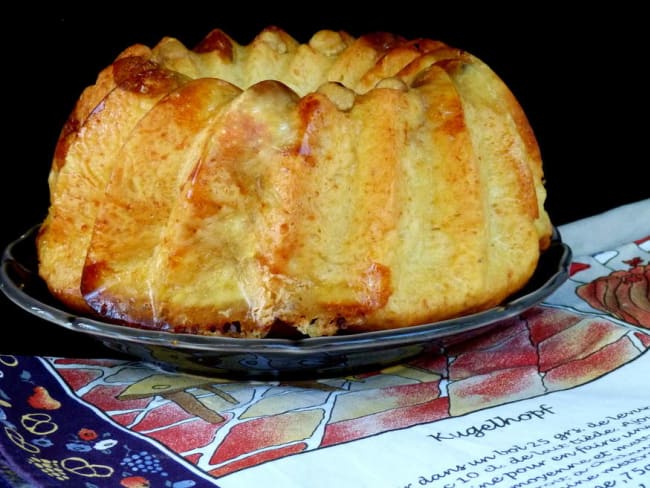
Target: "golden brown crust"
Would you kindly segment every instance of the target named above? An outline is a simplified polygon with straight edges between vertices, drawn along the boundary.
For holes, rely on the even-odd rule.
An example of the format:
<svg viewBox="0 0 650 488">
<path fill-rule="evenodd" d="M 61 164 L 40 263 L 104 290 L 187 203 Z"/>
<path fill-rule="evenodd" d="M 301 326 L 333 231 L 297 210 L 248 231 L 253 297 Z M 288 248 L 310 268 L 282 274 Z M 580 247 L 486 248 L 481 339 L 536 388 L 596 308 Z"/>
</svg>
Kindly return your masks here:
<svg viewBox="0 0 650 488">
<path fill-rule="evenodd" d="M 474 56 L 433 39 L 406 39 L 384 31 L 355 38 L 344 32 L 322 30 L 302 45 L 278 27 L 268 27 L 246 45 L 239 44 L 222 31 L 213 29 L 193 50 L 167 36 L 151 49 L 137 45 L 127 49 L 82 95 L 61 134 L 50 173 L 51 207 L 37 240 L 41 275 L 54 295 L 73 309 L 91 312 L 122 323 L 178 332 L 263 338 L 279 324 L 311 336 L 409 326 L 448 318 L 492 307 L 526 284 L 550 239 L 551 227 L 544 205 L 542 160 L 535 136 L 518 101 L 493 71 Z"/>
<path fill-rule="evenodd" d="M 99 104 L 102 100 L 117 84 L 114 75 L 114 65 L 112 64 L 100 72 L 94 85 L 87 87 L 80 96 L 62 129 L 55 148 L 50 179 L 50 190 L 53 191 L 58 173 L 65 162 L 69 148 L 84 122 L 90 114 Z M 136 44 L 123 51 L 116 59 L 116 63 L 125 58 L 133 57 L 146 60 L 150 57 L 151 52 L 149 48 L 140 44 Z"/>
<path fill-rule="evenodd" d="M 155 284 L 151 282 L 156 248 L 173 207 L 179 196 L 178 190 L 199 162 L 203 151 L 203 147 L 221 107 L 240 93 L 239 89 L 218 79 L 203 78 L 191 81 L 170 92 L 142 117 L 117 153 L 103 199 L 97 213 L 83 269 L 81 288 L 85 301 L 109 319 L 155 326 L 153 295 Z"/>
<path fill-rule="evenodd" d="M 57 175 L 55 184 L 52 190 L 49 212 L 39 231 L 37 239 L 37 248 L 39 260 L 39 272 L 54 295 L 71 307 L 87 311 L 89 307 L 83 299 L 80 289 L 81 274 L 97 211 L 100 207 L 106 185 L 111 173 L 115 153 L 122 145 L 139 119 L 168 91 L 186 81 L 183 77 L 153 66 L 146 60 L 139 60 L 131 64 L 133 58 L 123 58 L 129 60 L 129 68 L 120 74 L 120 82 L 97 105 L 71 139 L 66 152 L 64 163 L 56 167 Z M 136 70 L 135 65 L 142 67 L 144 71 Z M 136 87 L 147 87 L 143 91 Z"/>
</svg>

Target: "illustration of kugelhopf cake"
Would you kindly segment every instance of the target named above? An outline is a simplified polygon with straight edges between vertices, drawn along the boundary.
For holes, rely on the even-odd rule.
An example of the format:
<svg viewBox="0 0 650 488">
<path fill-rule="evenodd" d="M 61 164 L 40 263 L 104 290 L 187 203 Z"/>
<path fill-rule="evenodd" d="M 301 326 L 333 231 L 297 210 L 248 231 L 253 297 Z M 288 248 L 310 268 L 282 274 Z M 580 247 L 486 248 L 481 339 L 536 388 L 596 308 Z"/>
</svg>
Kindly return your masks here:
<svg viewBox="0 0 650 488">
<path fill-rule="evenodd" d="M 387 32 L 354 37 L 347 33 L 322 29 L 303 45 L 279 28 L 269 26 L 244 46 L 220 30 L 213 30 L 195 49 L 187 49 L 177 38 L 163 38 L 153 49 L 140 44 L 126 48 L 80 97 L 58 140 L 49 178 L 51 204 L 37 238 L 39 272 L 52 294 L 71 309 L 121 324 L 177 332 L 261 339 L 278 330 L 293 330 L 311 336 L 412 326 L 463 315 L 495 306 L 527 283 L 551 237 L 552 225 L 543 205 L 546 197 L 539 146 L 525 114 L 508 87 L 484 62 L 464 51 L 430 39 L 409 40 Z"/>
</svg>

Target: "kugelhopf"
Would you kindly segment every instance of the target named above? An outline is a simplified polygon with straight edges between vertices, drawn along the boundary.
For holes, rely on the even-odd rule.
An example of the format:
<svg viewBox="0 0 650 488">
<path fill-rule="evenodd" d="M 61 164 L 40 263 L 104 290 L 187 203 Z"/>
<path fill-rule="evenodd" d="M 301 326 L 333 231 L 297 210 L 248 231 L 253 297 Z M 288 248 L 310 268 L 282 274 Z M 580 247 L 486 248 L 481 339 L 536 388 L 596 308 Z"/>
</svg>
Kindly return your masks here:
<svg viewBox="0 0 650 488">
<path fill-rule="evenodd" d="M 131 45 L 98 75 L 96 83 L 82 93 L 59 137 L 49 174 L 50 206 L 37 237 L 39 272 L 52 294 L 68 308 L 121 324 L 173 332 L 251 338 L 291 332 L 314 336 L 412 326 L 477 312 L 497 305 L 528 282 L 551 238 L 552 226 L 544 206 L 546 196 L 539 146 L 523 110 L 507 86 L 486 64 L 467 52 L 430 39 L 407 39 L 387 32 L 358 36 L 322 29 L 303 45 L 278 27 L 269 27 L 244 46 L 219 29 L 211 32 L 192 50 L 170 36 L 153 47 Z"/>
</svg>

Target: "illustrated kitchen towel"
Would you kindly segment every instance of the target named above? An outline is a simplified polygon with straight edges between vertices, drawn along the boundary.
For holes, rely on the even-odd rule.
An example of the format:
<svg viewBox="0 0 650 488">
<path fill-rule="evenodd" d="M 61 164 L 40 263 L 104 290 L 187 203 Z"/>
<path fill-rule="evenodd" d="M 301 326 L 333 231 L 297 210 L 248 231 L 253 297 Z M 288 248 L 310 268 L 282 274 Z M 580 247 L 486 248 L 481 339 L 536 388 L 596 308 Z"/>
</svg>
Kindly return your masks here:
<svg viewBox="0 0 650 488">
<path fill-rule="evenodd" d="M 650 199 L 559 228 L 563 239 L 575 250 L 569 280 L 541 304 L 474 339 L 448 348 L 443 354 L 419 357 L 388 369 L 340 377 L 286 382 L 242 381 L 164 372 L 137 361 L 0 355 L 0 486 L 148 487 L 253 486 L 311 487 L 326 486 L 449 487 L 642 486 L 650 477 L 650 395 L 646 380 L 650 375 Z"/>
</svg>

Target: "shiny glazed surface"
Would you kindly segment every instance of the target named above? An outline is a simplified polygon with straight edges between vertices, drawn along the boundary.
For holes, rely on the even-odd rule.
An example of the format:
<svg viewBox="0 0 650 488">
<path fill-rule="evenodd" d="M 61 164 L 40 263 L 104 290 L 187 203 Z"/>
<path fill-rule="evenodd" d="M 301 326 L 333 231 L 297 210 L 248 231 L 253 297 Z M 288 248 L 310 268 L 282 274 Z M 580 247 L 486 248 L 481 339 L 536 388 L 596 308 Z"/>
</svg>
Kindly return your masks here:
<svg viewBox="0 0 650 488">
<path fill-rule="evenodd" d="M 426 352 L 436 352 L 441 347 L 464 340 L 498 326 L 499 322 L 519 314 L 540 303 L 567 279 L 572 254 L 570 249 L 556 233 L 549 247 L 542 255 L 539 265 L 528 286 L 498 307 L 460 318 L 406 328 L 324 337 L 296 339 L 248 339 L 181 334 L 121 326 L 78 314 L 65 308 L 49 292 L 37 273 L 34 241 L 37 225 L 9 245 L 3 253 L 0 275 L 0 287 L 10 300 L 27 311 L 58 326 L 92 336 L 114 350 L 126 353 L 167 370 L 176 370 L 206 375 L 250 378 L 307 377 L 335 375 L 393 364 Z"/>
</svg>

